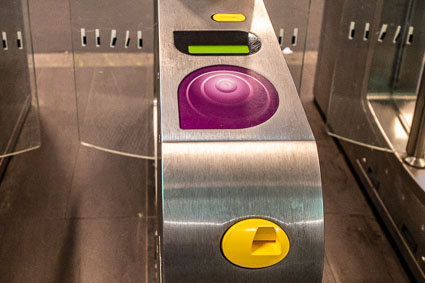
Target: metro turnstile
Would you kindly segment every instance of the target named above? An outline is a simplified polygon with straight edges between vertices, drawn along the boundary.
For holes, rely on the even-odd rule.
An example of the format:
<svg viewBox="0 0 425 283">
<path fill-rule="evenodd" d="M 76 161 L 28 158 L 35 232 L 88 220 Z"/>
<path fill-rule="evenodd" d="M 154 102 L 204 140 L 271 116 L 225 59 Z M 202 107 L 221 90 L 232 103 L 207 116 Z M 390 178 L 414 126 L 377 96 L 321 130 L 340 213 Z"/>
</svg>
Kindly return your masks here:
<svg viewBox="0 0 425 283">
<path fill-rule="evenodd" d="M 159 0 L 158 5 L 158 24 L 157 91 L 159 95 L 160 131 L 158 152 L 162 223 L 159 233 L 161 275 L 164 282 L 282 282 L 321 282 L 323 266 L 323 212 L 319 166 L 316 145 L 263 3 L 259 0 L 246 1 L 243 5 L 234 1 L 217 1 Z"/>
<path fill-rule="evenodd" d="M 425 41 L 425 2 L 408 0 L 371 1 L 367 0 L 346 0 L 342 1 L 326 1 L 315 83 L 315 101 L 326 117 L 329 134 L 337 138 L 354 170 L 358 176 L 412 272 L 419 282 L 424 282 L 425 275 L 425 170 L 419 166 L 421 162 L 408 164 L 412 157 L 417 157 L 423 161 L 425 80 L 421 81 L 424 63 Z"/>
<path fill-rule="evenodd" d="M 277 39 L 262 0 L 248 0 L 242 5 L 236 1 L 156 1 L 156 11 L 152 13 L 153 2 L 80 0 L 70 0 L 80 140 L 85 145 L 116 153 L 150 160 L 149 172 L 155 172 L 155 192 L 149 191 L 149 209 L 142 216 L 147 218 L 147 282 L 272 282 L 321 282 L 323 266 L 323 210 L 319 165 L 315 142 L 281 49 L 288 47 L 294 56 L 294 71 L 300 76 L 306 29 L 306 13 L 293 24 L 278 23 L 277 30 L 286 29 L 285 38 Z M 153 41 L 152 14 L 156 15 L 156 37 Z M 268 1 L 271 7 L 280 7 L 280 2 Z M 155 58 L 155 72 L 151 71 L 151 62 Z M 308 8 L 308 0 L 298 3 Z M 151 89 L 155 79 L 155 98 Z"/>
</svg>

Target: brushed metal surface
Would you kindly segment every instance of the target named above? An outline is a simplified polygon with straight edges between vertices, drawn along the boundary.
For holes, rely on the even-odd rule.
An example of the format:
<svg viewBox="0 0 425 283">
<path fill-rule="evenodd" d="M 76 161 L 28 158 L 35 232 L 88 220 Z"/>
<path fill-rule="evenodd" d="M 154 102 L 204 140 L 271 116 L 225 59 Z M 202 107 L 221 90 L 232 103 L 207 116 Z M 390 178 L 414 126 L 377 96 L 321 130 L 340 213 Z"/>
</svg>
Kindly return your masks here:
<svg viewBox="0 0 425 283">
<path fill-rule="evenodd" d="M 320 173 L 316 145 L 301 105 L 292 79 L 281 52 L 263 2 L 259 0 L 244 1 L 244 5 L 235 1 L 221 1 L 158 0 L 159 83 L 161 150 L 161 171 L 162 219 L 161 236 L 162 282 L 321 282 L 322 276 L 324 250 L 323 241 L 323 209 Z M 181 80 L 189 73 L 201 67 L 217 64 L 230 64 L 252 69 L 271 81 L 279 92 L 280 104 L 278 110 L 270 120 L 255 127 L 235 130 L 180 130 L 179 125 L 177 91 Z M 246 269 L 235 266 L 225 259 L 221 252 L 220 242 L 224 232 L 236 221 L 252 217 L 259 217 L 274 221 L 286 231 L 292 244 L 289 254 L 282 262 L 264 269 Z M 172 33 L 176 30 L 240 30 L 252 32 L 262 40 L 262 49 L 255 55 L 239 57 L 231 56 L 202 57 L 183 54 L 174 47 Z M 219 12 L 236 12 L 246 14 L 247 20 L 242 23 L 218 23 L 211 20 L 211 15 Z"/>
<path fill-rule="evenodd" d="M 163 143 L 163 226 L 163 282 L 283 282 L 321 282 L 323 258 L 323 213 L 320 177 L 317 162 L 316 146 L 314 142 L 204 142 L 200 143 Z M 282 227 L 288 235 L 291 245 L 289 255 L 281 262 L 269 268 L 249 270 L 232 265 L 222 256 L 220 242 L 225 231 L 237 221 L 248 217 L 258 217 L 272 220 Z"/>
<path fill-rule="evenodd" d="M 297 92 L 282 53 L 276 40 L 275 34 L 266 10 L 262 1 L 245 1 L 243 6 L 236 1 L 194 1 L 184 0 L 174 1 L 158 0 L 159 10 L 159 57 L 160 71 L 161 114 L 164 121 L 162 129 L 162 138 L 163 142 L 184 141 L 202 141 L 275 140 L 314 140 L 300 102 L 297 96 Z M 280 107 L 273 117 L 266 123 L 249 129 L 223 131 L 207 130 L 181 130 L 179 127 L 177 95 L 176 91 L 180 83 L 186 75 L 195 70 L 202 67 L 217 64 L 226 64 L 244 67 L 254 70 L 267 78 L 275 85 L 280 97 Z M 218 56 L 214 57 L 194 56 L 183 54 L 174 47 L 173 38 L 173 31 L 178 30 L 238 30 L 249 31 L 257 35 L 261 40 L 263 45 L 261 50 L 253 56 Z M 222 11 L 238 12 L 246 15 L 247 21 L 240 23 L 219 23 L 211 20 L 211 15 Z"/>
</svg>

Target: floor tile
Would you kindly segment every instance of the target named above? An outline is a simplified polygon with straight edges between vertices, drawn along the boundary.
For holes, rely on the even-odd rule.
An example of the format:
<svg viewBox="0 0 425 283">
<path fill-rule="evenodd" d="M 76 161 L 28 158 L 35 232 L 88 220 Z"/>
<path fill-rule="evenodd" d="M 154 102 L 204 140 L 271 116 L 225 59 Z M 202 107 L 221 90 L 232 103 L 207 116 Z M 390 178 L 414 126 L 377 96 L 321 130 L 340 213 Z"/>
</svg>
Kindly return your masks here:
<svg viewBox="0 0 425 283">
<path fill-rule="evenodd" d="M 325 255 L 324 268 L 323 274 L 323 278 L 322 282 L 325 283 L 336 283 L 335 276 L 334 278 L 333 272 L 329 264 L 327 257 Z"/>
<path fill-rule="evenodd" d="M 325 234 L 326 256 L 337 282 L 374 282 L 378 283 L 393 282 L 410 282 L 404 271 L 394 251 L 374 218 L 368 218 L 362 215 L 342 215 L 326 214 Z"/>
<path fill-rule="evenodd" d="M 57 283 L 72 282 L 149 282 L 146 278 L 151 275 L 147 273 L 147 265 L 149 239 L 147 237 L 148 225 L 154 221 L 144 218 L 135 217 L 131 218 L 101 219 L 57 219 L 53 220 L 39 219 L 17 219 L 0 221 L 0 227 L 5 231 L 0 247 L 0 282 L 53 282 Z M 151 247 L 149 251 L 153 252 L 155 248 Z"/>
<path fill-rule="evenodd" d="M 68 205 L 67 212 L 67 217 L 133 217 L 147 214 L 147 204 L 148 182 L 149 175 L 154 173 L 149 167 L 152 167 L 152 163 L 146 160 L 122 156 L 81 146 L 80 149 L 73 178 L 73 182 Z"/>
<path fill-rule="evenodd" d="M 13 157 L 9 164 L 3 180 L 0 184 L 0 218 L 5 217 L 45 217 L 49 218 L 60 217 L 64 215 L 68 196 L 71 184 L 78 144 L 75 138 L 75 129 L 71 127 L 63 127 L 60 135 L 48 127 L 43 127 L 43 146 L 39 149 Z"/>
</svg>

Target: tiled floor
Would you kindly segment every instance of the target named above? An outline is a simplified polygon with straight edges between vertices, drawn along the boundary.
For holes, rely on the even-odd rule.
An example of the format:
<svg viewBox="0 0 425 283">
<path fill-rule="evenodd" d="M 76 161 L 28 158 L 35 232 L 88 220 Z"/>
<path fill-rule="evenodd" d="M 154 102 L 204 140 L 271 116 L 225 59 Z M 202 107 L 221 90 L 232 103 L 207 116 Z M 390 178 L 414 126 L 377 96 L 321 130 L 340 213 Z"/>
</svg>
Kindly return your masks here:
<svg viewBox="0 0 425 283">
<path fill-rule="evenodd" d="M 154 218 L 149 217 L 147 189 L 152 171 L 152 161 L 120 156 L 84 147 L 79 144 L 72 68 L 69 54 L 51 54 L 62 58 L 59 65 L 57 59 L 52 66 L 41 64 L 37 71 L 39 91 L 43 145 L 41 149 L 14 157 L 0 185 L 0 282 L 16 283 L 21 282 L 153 282 L 147 276 L 147 262 L 151 260 L 146 253 L 149 243 L 145 233 L 152 230 Z M 323 282 L 409 282 L 408 277 L 370 208 L 362 192 L 333 140 L 325 133 L 323 121 L 313 103 L 312 89 L 319 29 L 321 1 L 313 1 L 309 51 L 306 61 L 301 98 L 317 140 L 321 164 L 325 210 L 326 257 Z M 33 23 L 43 24 L 39 7 L 35 12 Z M 47 40 L 44 33 L 36 33 L 36 38 Z M 39 50 L 47 53 L 49 47 L 40 45 Z M 59 1 L 54 4 L 62 9 L 67 8 Z"/>
</svg>

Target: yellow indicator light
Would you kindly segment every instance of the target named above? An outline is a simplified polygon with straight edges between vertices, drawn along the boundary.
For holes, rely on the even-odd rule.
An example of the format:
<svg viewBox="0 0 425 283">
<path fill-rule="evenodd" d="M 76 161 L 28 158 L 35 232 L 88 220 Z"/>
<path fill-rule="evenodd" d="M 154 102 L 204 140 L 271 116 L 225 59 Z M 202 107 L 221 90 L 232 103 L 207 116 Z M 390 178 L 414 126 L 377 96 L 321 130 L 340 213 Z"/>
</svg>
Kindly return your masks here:
<svg viewBox="0 0 425 283">
<path fill-rule="evenodd" d="M 219 22 L 241 22 L 245 21 L 246 18 L 245 15 L 238 13 L 217 13 L 212 16 L 212 18 L 213 20 Z"/>
<path fill-rule="evenodd" d="M 251 269 L 268 267 L 276 264 L 283 260 L 287 255 L 290 248 L 290 244 L 288 236 L 282 228 L 273 222 L 263 219 L 247 219 L 239 222 L 230 227 L 226 232 L 223 237 L 221 245 L 222 251 L 224 255 L 229 261 L 238 266 Z"/>
</svg>

